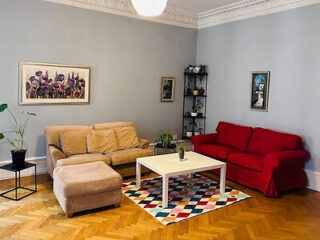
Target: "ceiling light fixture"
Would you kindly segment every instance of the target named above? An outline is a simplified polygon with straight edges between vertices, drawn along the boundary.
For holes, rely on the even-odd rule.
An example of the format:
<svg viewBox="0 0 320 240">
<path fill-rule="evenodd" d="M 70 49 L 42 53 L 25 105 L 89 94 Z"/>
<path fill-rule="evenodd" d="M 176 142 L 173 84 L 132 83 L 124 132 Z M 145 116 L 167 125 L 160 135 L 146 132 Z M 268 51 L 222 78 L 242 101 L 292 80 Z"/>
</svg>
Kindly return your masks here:
<svg viewBox="0 0 320 240">
<path fill-rule="evenodd" d="M 165 9 L 167 4 L 167 0 L 131 0 L 134 7 L 138 14 L 144 16 L 150 17 L 151 16 L 157 16 L 161 15 L 164 10 Z"/>
</svg>

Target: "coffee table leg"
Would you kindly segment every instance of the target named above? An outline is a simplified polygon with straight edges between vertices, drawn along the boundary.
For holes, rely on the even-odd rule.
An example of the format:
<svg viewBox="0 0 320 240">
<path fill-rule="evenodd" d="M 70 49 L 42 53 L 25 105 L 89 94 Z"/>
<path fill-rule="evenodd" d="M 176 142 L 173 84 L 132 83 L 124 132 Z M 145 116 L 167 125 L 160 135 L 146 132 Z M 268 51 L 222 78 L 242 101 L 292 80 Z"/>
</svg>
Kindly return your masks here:
<svg viewBox="0 0 320 240">
<path fill-rule="evenodd" d="M 138 162 L 136 162 L 136 184 L 137 188 L 140 188 L 141 186 L 141 164 Z"/>
<path fill-rule="evenodd" d="M 226 166 L 225 166 L 221 168 L 220 171 L 220 193 L 225 193 L 225 189 L 226 173 Z"/>
<path fill-rule="evenodd" d="M 163 176 L 163 182 L 162 197 L 162 202 L 163 208 L 167 208 L 168 206 L 168 177 Z"/>
</svg>

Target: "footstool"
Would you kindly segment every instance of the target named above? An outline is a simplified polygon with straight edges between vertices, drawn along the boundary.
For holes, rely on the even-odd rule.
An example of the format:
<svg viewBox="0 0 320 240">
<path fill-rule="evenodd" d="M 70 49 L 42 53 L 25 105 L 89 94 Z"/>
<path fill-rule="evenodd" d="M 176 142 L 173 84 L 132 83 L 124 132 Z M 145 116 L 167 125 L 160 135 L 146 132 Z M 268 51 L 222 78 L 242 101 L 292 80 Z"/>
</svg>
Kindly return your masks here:
<svg viewBox="0 0 320 240">
<path fill-rule="evenodd" d="M 97 162 L 75 165 L 61 166 L 54 169 L 53 176 L 53 190 L 56 197 L 63 210 L 68 217 L 72 217 L 73 213 L 86 210 L 112 205 L 120 206 L 122 191 L 121 193 L 122 179 L 121 174 L 119 174 L 102 161 Z"/>
</svg>

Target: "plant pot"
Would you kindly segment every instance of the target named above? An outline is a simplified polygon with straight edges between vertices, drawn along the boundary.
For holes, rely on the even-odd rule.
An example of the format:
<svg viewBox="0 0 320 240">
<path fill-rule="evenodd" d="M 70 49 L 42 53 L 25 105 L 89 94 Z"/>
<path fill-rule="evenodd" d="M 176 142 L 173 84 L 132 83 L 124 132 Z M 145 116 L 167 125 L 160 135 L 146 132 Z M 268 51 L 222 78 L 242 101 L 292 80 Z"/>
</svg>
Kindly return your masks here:
<svg viewBox="0 0 320 240">
<path fill-rule="evenodd" d="M 203 115 L 203 113 L 198 113 L 198 115 L 196 116 L 202 117 Z"/>
<path fill-rule="evenodd" d="M 25 164 L 25 159 L 26 151 L 24 148 L 23 150 L 17 151 L 13 150 L 11 151 L 12 159 L 13 168 L 22 168 Z"/>
<path fill-rule="evenodd" d="M 197 112 L 192 112 L 191 115 L 192 117 L 196 117 L 198 114 Z"/>
<path fill-rule="evenodd" d="M 182 161 L 184 160 L 184 156 L 185 152 L 184 150 L 179 150 L 179 160 Z"/>
<path fill-rule="evenodd" d="M 200 89 L 199 90 L 199 95 L 203 96 L 205 92 L 206 91 L 202 88 Z"/>
<path fill-rule="evenodd" d="M 199 92 L 198 90 L 193 90 L 193 95 L 196 96 L 200 93 Z"/>
<path fill-rule="evenodd" d="M 188 137 L 192 137 L 192 132 L 191 131 L 187 131 L 186 136 Z"/>
<path fill-rule="evenodd" d="M 200 132 L 194 132 L 194 135 L 200 135 Z"/>
</svg>

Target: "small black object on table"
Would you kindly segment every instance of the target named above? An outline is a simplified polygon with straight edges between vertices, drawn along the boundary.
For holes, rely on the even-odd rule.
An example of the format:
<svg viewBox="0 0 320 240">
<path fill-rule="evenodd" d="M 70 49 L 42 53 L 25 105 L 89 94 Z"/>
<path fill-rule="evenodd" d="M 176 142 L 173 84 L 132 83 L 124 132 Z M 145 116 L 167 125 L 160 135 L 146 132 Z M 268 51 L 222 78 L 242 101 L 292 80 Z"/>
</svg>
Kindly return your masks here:
<svg viewBox="0 0 320 240">
<path fill-rule="evenodd" d="M 0 196 L 11 200 L 18 201 L 36 192 L 37 192 L 37 179 L 36 168 L 36 164 L 27 162 L 24 163 L 26 164 L 22 167 L 18 168 L 13 167 L 13 163 L 1 166 L 0 165 L 0 169 L 1 169 L 13 172 L 15 173 L 15 187 L 0 194 Z M 34 189 L 32 189 L 24 187 L 21 186 L 21 178 L 20 173 L 21 171 L 32 167 L 34 167 Z M 30 191 L 31 192 L 27 194 L 20 197 L 18 197 L 18 189 L 22 189 Z M 8 193 L 13 191 L 15 191 L 15 198 L 4 196 Z"/>
<path fill-rule="evenodd" d="M 176 148 L 176 144 L 171 144 L 170 146 L 164 147 L 163 146 L 161 143 L 157 143 L 154 148 L 154 155 L 159 155 L 169 153 L 167 151 L 174 153 L 176 153 L 177 152 Z M 165 152 L 160 154 L 159 153 L 159 151 L 157 150 L 161 149 L 165 150 Z"/>
</svg>

